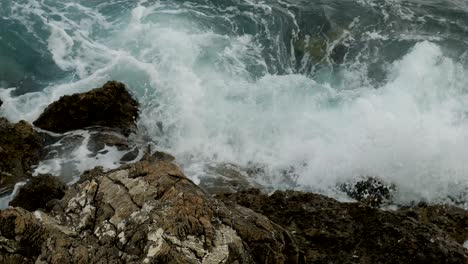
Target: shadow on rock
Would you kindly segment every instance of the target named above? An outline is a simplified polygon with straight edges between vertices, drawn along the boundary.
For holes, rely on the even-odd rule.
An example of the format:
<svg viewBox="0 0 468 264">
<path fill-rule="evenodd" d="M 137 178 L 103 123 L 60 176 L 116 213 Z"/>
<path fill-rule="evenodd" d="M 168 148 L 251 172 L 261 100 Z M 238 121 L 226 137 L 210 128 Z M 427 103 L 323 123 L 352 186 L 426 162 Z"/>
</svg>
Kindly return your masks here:
<svg viewBox="0 0 468 264">
<path fill-rule="evenodd" d="M 21 207 L 29 211 L 34 211 L 38 209 L 47 209 L 47 203 L 55 199 L 61 199 L 64 195 L 67 189 L 67 185 L 65 184 L 56 177 L 51 175 L 41 175 L 32 178 L 28 183 L 21 188 L 18 194 L 8 205 L 16 207 Z"/>
</svg>

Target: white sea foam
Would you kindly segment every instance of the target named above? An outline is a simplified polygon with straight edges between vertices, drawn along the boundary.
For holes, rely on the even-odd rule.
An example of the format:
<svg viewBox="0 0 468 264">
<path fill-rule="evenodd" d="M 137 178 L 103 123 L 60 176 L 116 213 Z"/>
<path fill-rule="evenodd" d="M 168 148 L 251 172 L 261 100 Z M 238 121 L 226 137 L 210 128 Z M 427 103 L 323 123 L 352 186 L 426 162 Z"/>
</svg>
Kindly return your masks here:
<svg viewBox="0 0 468 264">
<path fill-rule="evenodd" d="M 373 175 L 395 184 L 398 189 L 397 201 L 404 203 L 415 200 L 444 201 L 449 196 L 465 193 L 468 187 L 468 139 L 467 102 L 468 73 L 462 64 L 445 56 L 439 45 L 426 41 L 419 42 L 401 59 L 392 63 L 387 70 L 388 79 L 377 87 L 366 80 L 363 68 L 350 68 L 335 74 L 339 81 L 328 83 L 299 74 L 279 75 L 267 74 L 267 64 L 262 55 L 264 47 L 251 35 L 221 34 L 178 14 L 191 10 L 175 9 L 159 3 L 152 6 L 142 4 L 134 7 L 127 17 L 117 21 L 105 21 L 102 16 L 88 15 L 86 23 L 72 23 L 67 19 L 46 24 L 50 31 L 47 41 L 56 64 L 65 69 L 73 69 L 77 74 L 78 81 L 65 80 L 61 83 L 52 84 L 41 92 L 12 97 L 7 89 L 0 96 L 7 99 L 1 113 L 13 120 L 34 120 L 47 104 L 65 94 L 84 91 L 98 86 L 108 79 L 117 79 L 126 83 L 142 105 L 140 127 L 161 148 L 173 153 L 189 175 L 195 179 L 203 177 L 205 164 L 228 162 L 245 166 L 251 162 L 265 166 L 267 178 L 261 180 L 278 188 L 283 182 L 283 171 L 293 166 L 300 188 L 310 188 L 331 194 L 338 183 L 366 175 Z M 113 167 L 120 154 L 109 149 L 109 154 L 96 162 L 92 159 L 81 159 L 87 154 L 85 149 L 76 155 L 82 170 L 99 164 Z M 89 20 L 103 28 L 113 23 L 119 29 L 101 36 L 92 34 Z M 38 171 L 60 172 L 60 163 L 46 161 L 39 166 Z M 379 34 L 371 31 L 368 36 L 375 39 L 386 40 Z M 37 16 L 46 17 L 47 13 L 35 12 Z M 260 73 L 261 78 L 251 73 L 253 69 Z M 272 11 L 259 7 L 267 15 Z"/>
</svg>

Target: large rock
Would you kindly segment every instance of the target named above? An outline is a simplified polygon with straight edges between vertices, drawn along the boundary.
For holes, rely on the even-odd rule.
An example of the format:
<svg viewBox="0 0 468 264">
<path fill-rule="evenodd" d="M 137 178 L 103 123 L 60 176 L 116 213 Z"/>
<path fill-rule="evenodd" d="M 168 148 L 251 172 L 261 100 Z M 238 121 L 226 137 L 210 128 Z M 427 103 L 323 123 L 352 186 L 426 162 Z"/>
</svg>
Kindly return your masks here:
<svg viewBox="0 0 468 264">
<path fill-rule="evenodd" d="M 38 163 L 43 145 L 43 138 L 35 131 L 31 125 L 23 121 L 13 124 L 4 118 L 0 118 L 0 194 L 11 192 L 16 182 L 25 180 L 31 176 L 31 166 L 32 166 Z"/>
<path fill-rule="evenodd" d="M 82 129 L 94 126 L 99 126 L 120 129 L 124 135 L 128 135 L 135 127 L 135 122 L 138 117 L 138 102 L 134 100 L 127 90 L 124 84 L 115 81 L 111 81 L 104 84 L 102 88 L 97 88 L 85 93 L 62 96 L 59 100 L 49 105 L 40 116 L 33 124 L 40 128 L 53 132 L 62 133 L 73 130 Z"/>
<path fill-rule="evenodd" d="M 154 156 L 146 156 L 144 160 L 107 172 L 98 168 L 84 174 L 78 183 L 72 186 L 61 201 L 57 202 L 49 214 L 38 211 L 31 213 L 19 208 L 11 208 L 0 212 L 0 263 L 298 263 L 302 259 L 296 245 L 287 231 L 264 216 L 235 204 L 226 205 L 206 194 L 185 176 L 171 161 L 171 156 L 158 153 Z"/>
<path fill-rule="evenodd" d="M 15 206 L 21 207 L 29 211 L 34 211 L 41 208 L 46 209 L 48 202 L 55 199 L 60 199 L 64 196 L 67 186 L 57 177 L 50 175 L 41 175 L 32 178 L 27 184 L 22 187 L 17 195 L 8 205 L 17 207 Z"/>
<path fill-rule="evenodd" d="M 232 202 L 252 209 L 288 230 L 305 256 L 305 263 L 468 263 L 468 252 L 462 245 L 467 238 L 468 218 L 467 212 L 461 209 L 437 206 L 394 212 L 380 210 L 358 203 L 341 203 L 333 199 L 317 194 L 288 191 L 278 191 L 270 196 L 263 194 L 258 190 L 253 189 L 235 194 L 229 194 L 218 196 L 227 202 Z"/>
</svg>

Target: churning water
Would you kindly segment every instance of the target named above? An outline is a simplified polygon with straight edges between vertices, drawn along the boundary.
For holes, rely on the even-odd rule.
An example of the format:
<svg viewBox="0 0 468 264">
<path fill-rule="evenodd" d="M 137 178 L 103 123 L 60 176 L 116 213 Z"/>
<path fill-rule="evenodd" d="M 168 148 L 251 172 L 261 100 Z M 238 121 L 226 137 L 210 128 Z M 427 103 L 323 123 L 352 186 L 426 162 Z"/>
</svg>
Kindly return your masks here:
<svg viewBox="0 0 468 264">
<path fill-rule="evenodd" d="M 112 79 L 124 82 L 141 104 L 140 132 L 144 138 L 175 155 L 187 174 L 196 181 L 204 176 L 206 165 L 229 162 L 243 167 L 260 166 L 264 174 L 257 179 L 268 186 L 311 190 L 337 196 L 336 185 L 366 176 L 375 176 L 397 186 L 397 202 L 408 203 L 413 201 L 454 202 L 468 208 L 468 3 L 464 0 L 263 0 L 113 1 L 59 0 L 2 0 L 0 4 L 0 88 L 0 97 L 4 102 L 0 113 L 13 121 L 22 119 L 33 121 L 49 103 L 66 94 L 86 91 Z M 95 165 L 81 149 L 72 157 L 82 170 Z M 42 162 L 41 171 L 59 172 L 60 161 L 49 167 L 52 161 Z M 116 152 L 102 157 L 100 162 L 112 167 Z M 284 178 L 294 179 L 293 185 Z"/>
</svg>

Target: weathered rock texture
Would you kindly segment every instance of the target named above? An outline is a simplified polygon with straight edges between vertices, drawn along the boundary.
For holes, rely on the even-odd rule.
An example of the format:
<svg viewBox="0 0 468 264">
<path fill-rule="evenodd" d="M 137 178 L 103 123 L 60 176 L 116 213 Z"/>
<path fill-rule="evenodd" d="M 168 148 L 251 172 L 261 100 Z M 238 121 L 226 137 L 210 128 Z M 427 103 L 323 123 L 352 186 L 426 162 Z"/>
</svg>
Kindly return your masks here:
<svg viewBox="0 0 468 264">
<path fill-rule="evenodd" d="M 244 207 L 233 204 L 226 206 L 222 202 L 207 195 L 197 186 L 184 176 L 177 166 L 171 162 L 172 156 L 159 153 L 134 164 L 125 165 L 118 169 L 108 172 L 104 172 L 98 168 L 84 174 L 79 182 L 72 187 L 61 201 L 57 203 L 48 215 L 39 211 L 32 213 L 19 208 L 11 208 L 0 212 L 0 263 L 255 263 L 300 263 L 301 257 L 296 245 L 287 231 L 264 216 Z"/>
<path fill-rule="evenodd" d="M 468 263 L 468 251 L 462 247 L 462 241 L 467 239 L 466 233 L 468 213 L 462 209 L 451 211 L 438 206 L 425 209 L 415 209 L 417 218 L 408 217 L 412 212 L 391 212 L 379 210 L 360 203 L 341 203 L 333 199 L 317 194 L 289 191 L 285 192 L 279 191 L 270 196 L 264 195 L 257 190 L 253 189 L 239 193 L 220 196 L 224 201 L 242 205 L 266 216 L 271 220 L 285 228 L 291 233 L 307 263 Z M 427 211 L 432 210 L 432 214 Z"/>
<path fill-rule="evenodd" d="M 4 118 L 0 118 L 0 194 L 11 192 L 15 184 L 30 177 L 31 173 L 31 166 L 38 163 L 43 145 L 43 139 L 39 134 L 35 132 L 32 126 L 24 121 L 13 124 Z"/>
<path fill-rule="evenodd" d="M 49 201 L 56 199 L 60 199 L 64 196 L 67 186 L 57 177 L 50 175 L 41 175 L 32 178 L 26 185 L 22 187 L 17 195 L 9 204 L 11 206 L 18 206 L 30 211 L 34 211 L 38 209 L 46 209 Z"/>
<path fill-rule="evenodd" d="M 442 230 L 452 238 L 461 244 L 468 240 L 468 211 L 464 210 L 460 208 L 446 205 L 433 205 L 421 204 L 412 208 L 407 208 L 399 210 L 399 213 L 403 215 L 417 220 L 423 223 L 435 226 Z"/>
<path fill-rule="evenodd" d="M 93 126 L 100 126 L 120 129 L 124 134 L 128 134 L 135 128 L 135 121 L 138 117 L 138 102 L 133 99 L 123 83 L 111 81 L 106 83 L 103 87 L 94 89 L 89 92 L 64 96 L 57 101 L 49 105 L 36 121 L 34 121 L 34 125 L 43 129 L 54 132 L 61 133 L 73 130 L 87 128 Z"/>
<path fill-rule="evenodd" d="M 140 162 L 123 166 L 118 169 L 106 172 L 99 168 L 86 172 L 79 181 L 68 190 L 62 200 L 47 204 L 50 210 L 47 214 L 41 211 L 30 212 L 20 208 L 10 208 L 0 212 L 0 263 L 468 263 L 468 251 L 461 245 L 467 238 L 467 212 L 457 208 L 422 205 L 393 212 L 379 210 L 360 203 L 344 203 L 316 194 L 289 191 L 285 192 L 279 191 L 270 196 L 263 194 L 257 189 L 221 195 L 213 198 L 189 180 L 173 162 L 173 156 L 158 151 L 153 156 L 147 155 Z"/>
</svg>

